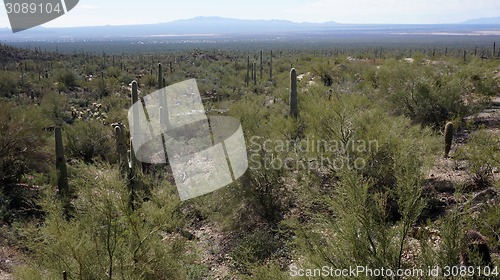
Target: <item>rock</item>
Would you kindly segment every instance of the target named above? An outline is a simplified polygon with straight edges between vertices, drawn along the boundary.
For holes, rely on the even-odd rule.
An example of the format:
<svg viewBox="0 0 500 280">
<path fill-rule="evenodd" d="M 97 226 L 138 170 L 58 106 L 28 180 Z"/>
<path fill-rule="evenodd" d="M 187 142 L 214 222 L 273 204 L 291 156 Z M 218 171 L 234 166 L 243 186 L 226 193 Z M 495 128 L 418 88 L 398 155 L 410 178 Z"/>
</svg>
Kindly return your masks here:
<svg viewBox="0 0 500 280">
<path fill-rule="evenodd" d="M 264 105 L 265 107 L 269 107 L 275 104 L 275 98 L 270 96 L 267 96 L 265 100 Z"/>
<path fill-rule="evenodd" d="M 477 231 L 473 230 L 468 230 L 465 235 L 462 241 L 462 247 L 460 255 L 460 260 L 462 265 L 469 266 L 473 265 L 492 266 L 492 261 L 490 251 L 487 242 L 488 242 L 487 238 Z M 481 260 L 481 264 L 471 263 L 471 262 L 469 257 L 471 253 L 478 254 Z"/>
<path fill-rule="evenodd" d="M 492 199 L 496 198 L 498 195 L 498 191 L 497 191 L 492 188 L 489 188 L 477 193 L 476 193 L 472 199 L 471 203 L 485 203 Z"/>
</svg>

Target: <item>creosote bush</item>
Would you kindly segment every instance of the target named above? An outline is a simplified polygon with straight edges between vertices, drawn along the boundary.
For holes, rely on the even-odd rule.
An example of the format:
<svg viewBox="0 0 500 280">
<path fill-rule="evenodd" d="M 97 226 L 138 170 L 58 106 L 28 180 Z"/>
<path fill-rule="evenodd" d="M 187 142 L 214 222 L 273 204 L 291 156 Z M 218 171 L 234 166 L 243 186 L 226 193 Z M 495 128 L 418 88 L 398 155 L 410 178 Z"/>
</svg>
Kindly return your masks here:
<svg viewBox="0 0 500 280">
<path fill-rule="evenodd" d="M 89 165 L 78 163 L 79 174 L 74 175 L 70 183 L 78 186 L 76 196 L 72 203 L 74 209 L 69 220 L 65 220 L 61 207 L 53 203 L 53 195 L 49 191 L 43 203 L 46 213 L 45 222 L 39 229 L 29 228 L 24 232 L 30 241 L 28 246 L 34 253 L 33 263 L 17 270 L 17 279 L 32 279 L 33 275 L 39 275 L 40 279 L 60 279 L 61 271 L 67 271 L 70 279 L 186 279 L 191 256 L 188 252 L 185 238 L 179 235 L 176 230 L 184 224 L 175 210 L 178 206 L 179 200 L 175 198 L 172 186 L 164 184 L 155 191 L 149 201 L 143 203 L 141 207 L 132 212 L 129 208 L 127 187 L 116 170 L 107 165 Z"/>
<path fill-rule="evenodd" d="M 497 135 L 490 132 L 480 131 L 473 134 L 466 145 L 461 147 L 458 152 L 458 157 L 467 160 L 467 171 L 475 188 L 481 189 L 493 186 L 493 170 L 496 168 L 500 168 L 500 139 Z"/>
<path fill-rule="evenodd" d="M 26 107 L 18 106 L 0 101 L 0 184 L 3 186 L 19 181 L 22 175 L 32 172 L 43 171 L 44 164 L 42 164 L 47 158 L 44 148 L 46 135 L 42 129 L 46 123 L 43 119 L 40 108 L 34 107 Z"/>
<path fill-rule="evenodd" d="M 82 160 L 87 163 L 92 163 L 95 161 L 106 161 L 113 163 L 116 161 L 117 157 L 113 151 L 115 146 L 111 127 L 103 125 L 100 121 L 94 120 L 84 121 L 78 120 L 72 125 L 66 125 L 64 134 L 66 142 L 65 149 L 66 149 L 67 157 Z"/>
</svg>

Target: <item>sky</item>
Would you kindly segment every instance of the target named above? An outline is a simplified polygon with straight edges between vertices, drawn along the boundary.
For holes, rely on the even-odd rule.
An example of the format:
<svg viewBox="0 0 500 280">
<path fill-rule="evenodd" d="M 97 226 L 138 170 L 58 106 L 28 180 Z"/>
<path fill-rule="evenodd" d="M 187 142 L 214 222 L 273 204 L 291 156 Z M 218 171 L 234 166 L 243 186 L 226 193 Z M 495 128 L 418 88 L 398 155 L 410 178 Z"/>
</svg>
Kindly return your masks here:
<svg viewBox="0 0 500 280">
<path fill-rule="evenodd" d="M 500 16 L 500 0 L 254 0 L 248 1 L 226 0 L 175 0 L 118 0 L 114 1 L 92 0 L 80 0 L 78 5 L 67 14 L 43 25 L 47 27 L 60 27 L 139 24 L 170 22 L 175 20 L 192 18 L 198 16 L 217 16 L 244 19 L 281 19 L 299 22 L 322 22 L 333 21 L 341 23 L 392 23 L 415 24 L 457 23 L 470 19 Z M 6 13 L 5 6 L 0 5 L 0 27 L 11 27 Z"/>
</svg>

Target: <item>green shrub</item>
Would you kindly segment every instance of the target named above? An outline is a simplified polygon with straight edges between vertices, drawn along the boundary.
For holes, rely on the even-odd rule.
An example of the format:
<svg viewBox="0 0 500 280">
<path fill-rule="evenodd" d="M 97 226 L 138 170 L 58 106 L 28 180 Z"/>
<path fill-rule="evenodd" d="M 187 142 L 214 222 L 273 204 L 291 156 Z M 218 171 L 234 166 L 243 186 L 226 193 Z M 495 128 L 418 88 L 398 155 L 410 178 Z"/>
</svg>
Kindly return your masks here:
<svg viewBox="0 0 500 280">
<path fill-rule="evenodd" d="M 74 124 L 65 126 L 65 137 L 66 141 L 65 150 L 68 157 L 82 160 L 87 163 L 91 163 L 97 160 L 105 160 L 109 162 L 116 162 L 116 152 L 112 128 L 107 126 L 96 120 L 83 121 L 77 120 Z"/>
<path fill-rule="evenodd" d="M 147 87 L 152 88 L 156 88 L 157 86 L 157 78 L 153 75 L 145 75 L 141 81 L 142 85 L 143 84 Z"/>
<path fill-rule="evenodd" d="M 457 152 L 458 153 L 457 157 L 461 159 L 467 160 L 467 171 L 472 181 L 477 188 L 485 188 L 493 185 L 493 169 L 500 168 L 500 138 L 495 134 L 482 130 L 480 130 L 472 135 L 466 145 L 459 148 Z"/>
<path fill-rule="evenodd" d="M 56 81 L 65 86 L 66 88 L 71 89 L 77 86 L 77 79 L 75 74 L 70 70 L 58 70 L 55 75 L 55 77 Z"/>
<path fill-rule="evenodd" d="M 112 170 L 109 165 L 88 166 L 84 164 L 78 164 L 79 173 L 74 175 L 70 183 L 78 185 L 76 198 L 73 202 L 74 208 L 71 219 L 67 220 L 63 217 L 61 206 L 53 203 L 53 195 L 48 193 L 44 203 L 46 215 L 44 224 L 36 231 L 26 233 L 30 237 L 29 247 L 33 252 L 33 263 L 24 269 L 19 269 L 17 279 L 31 279 L 26 271 L 38 272 L 45 279 L 55 279 L 63 271 L 67 271 L 71 279 L 185 279 L 187 275 L 187 265 L 191 257 L 187 250 L 184 238 L 177 234 L 175 229 L 183 226 L 175 211 L 179 201 L 172 194 L 173 187 L 165 185 L 153 193 L 150 201 L 144 203 L 142 207 L 133 212 L 129 210 L 127 189 L 116 170 Z"/>
<path fill-rule="evenodd" d="M 6 187 L 10 184 L 18 182 L 23 174 L 39 171 L 46 171 L 48 156 L 44 148 L 46 135 L 43 130 L 44 125 L 46 124 L 40 110 L 36 107 L 24 107 L 9 103 L 0 102 L 0 186 Z"/>
<path fill-rule="evenodd" d="M 255 229 L 252 233 L 247 234 L 237 241 L 237 246 L 231 253 L 232 259 L 237 270 L 243 273 L 250 273 L 250 269 L 263 264 L 266 260 L 272 256 L 275 251 L 279 248 L 281 241 L 275 239 L 272 232 L 266 229 L 261 228 L 259 229 Z"/>
<path fill-rule="evenodd" d="M 62 126 L 65 120 L 67 120 L 70 116 L 67 110 L 68 108 L 68 98 L 64 95 L 52 92 L 44 94 L 43 98 L 41 102 L 41 109 L 45 119 L 51 122 L 51 125 Z"/>
<path fill-rule="evenodd" d="M 17 82 L 18 78 L 18 74 L 13 72 L 6 72 L 2 71 L 1 73 L 0 71 L 0 96 L 3 97 L 12 97 L 18 93 L 18 84 Z"/>
</svg>

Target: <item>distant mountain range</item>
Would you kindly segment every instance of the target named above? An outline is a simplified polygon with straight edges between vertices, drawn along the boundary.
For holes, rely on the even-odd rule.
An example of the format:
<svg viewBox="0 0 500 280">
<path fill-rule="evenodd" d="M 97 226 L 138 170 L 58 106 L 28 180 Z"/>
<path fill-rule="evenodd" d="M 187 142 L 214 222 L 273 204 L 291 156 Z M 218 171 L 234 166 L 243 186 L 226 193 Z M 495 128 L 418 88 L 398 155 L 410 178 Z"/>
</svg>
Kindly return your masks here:
<svg viewBox="0 0 500 280">
<path fill-rule="evenodd" d="M 339 24 L 334 22 L 318 23 L 300 23 L 284 20 L 246 20 L 216 17 L 198 17 L 190 19 L 180 20 L 171 22 L 154 24 L 132 25 L 108 26 L 79 27 L 61 28 L 50 28 L 38 27 L 21 32 L 17 34 L 12 34 L 8 28 L 0 29 L 0 38 L 32 38 L 73 37 L 77 38 L 86 37 L 96 38 L 117 37 L 171 36 L 200 35 L 208 36 L 212 35 L 241 34 L 284 33 L 317 30 L 328 30 L 339 26 Z"/>
<path fill-rule="evenodd" d="M 301 33 L 343 32 L 388 32 L 407 31 L 416 32 L 436 30 L 463 30 L 467 31 L 478 30 L 478 25 L 485 25 L 500 24 L 500 18 L 478 19 L 467 21 L 460 24 L 440 25 L 427 25 L 369 24 L 342 24 L 334 22 L 316 23 L 300 23 L 284 20 L 246 20 L 216 17 L 197 17 L 191 19 L 179 20 L 171 22 L 155 24 L 112 26 L 79 27 L 59 28 L 50 28 L 38 27 L 14 34 L 7 28 L 0 29 L 0 40 L 12 41 L 21 40 L 65 40 L 125 38 L 164 38 L 184 36 L 191 37 L 199 37 L 214 36 L 223 37 L 246 36 L 260 36 Z M 499 30 L 499 28 L 489 26 L 486 30 Z"/>
<path fill-rule="evenodd" d="M 489 24 L 500 25 L 500 17 L 492 17 L 490 18 L 484 18 L 474 19 L 468 20 L 463 22 L 463 24 Z"/>
</svg>

